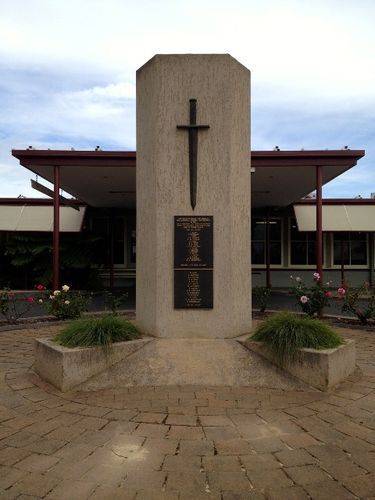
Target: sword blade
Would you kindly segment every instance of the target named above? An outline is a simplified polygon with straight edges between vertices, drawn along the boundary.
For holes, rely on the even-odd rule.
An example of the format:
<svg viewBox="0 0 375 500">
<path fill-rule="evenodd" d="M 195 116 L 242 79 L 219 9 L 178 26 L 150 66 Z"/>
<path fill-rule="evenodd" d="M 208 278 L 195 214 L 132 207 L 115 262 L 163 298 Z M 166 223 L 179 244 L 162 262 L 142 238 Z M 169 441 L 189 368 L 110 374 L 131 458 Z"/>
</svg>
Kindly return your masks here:
<svg viewBox="0 0 375 500">
<path fill-rule="evenodd" d="M 191 206 L 194 211 L 196 205 L 197 191 L 197 165 L 198 143 L 198 129 L 189 129 L 189 164 L 190 186 L 190 196 Z"/>
</svg>

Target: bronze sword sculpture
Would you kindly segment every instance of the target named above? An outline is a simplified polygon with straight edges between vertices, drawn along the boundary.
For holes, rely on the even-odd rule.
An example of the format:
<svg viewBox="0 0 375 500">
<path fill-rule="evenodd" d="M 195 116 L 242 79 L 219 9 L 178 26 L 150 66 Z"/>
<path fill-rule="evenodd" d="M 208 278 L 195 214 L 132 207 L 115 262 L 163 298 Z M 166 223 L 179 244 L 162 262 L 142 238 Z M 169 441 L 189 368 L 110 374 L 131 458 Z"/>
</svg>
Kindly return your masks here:
<svg viewBox="0 0 375 500">
<path fill-rule="evenodd" d="M 196 125 L 197 105 L 197 99 L 189 99 L 190 107 L 190 123 L 187 125 L 177 125 L 177 129 L 187 130 L 189 135 L 189 164 L 190 186 L 190 200 L 193 211 L 196 205 L 197 189 L 197 168 L 198 146 L 198 130 L 208 129 L 209 125 Z"/>
</svg>

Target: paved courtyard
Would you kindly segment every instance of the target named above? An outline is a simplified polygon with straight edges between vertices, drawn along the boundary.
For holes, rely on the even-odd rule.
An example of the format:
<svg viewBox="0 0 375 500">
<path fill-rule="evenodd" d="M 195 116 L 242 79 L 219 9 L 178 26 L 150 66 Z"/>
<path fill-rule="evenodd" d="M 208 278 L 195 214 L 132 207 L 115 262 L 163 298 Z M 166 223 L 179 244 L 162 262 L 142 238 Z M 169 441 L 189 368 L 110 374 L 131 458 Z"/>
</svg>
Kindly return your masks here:
<svg viewBox="0 0 375 500">
<path fill-rule="evenodd" d="M 39 330 L 2 332 L 0 338 L 0 494 L 2 498 L 95 499 L 275 499 L 279 500 L 375 498 L 375 333 L 342 330 L 344 336 L 357 340 L 359 370 L 351 379 L 331 393 L 263 388 L 171 387 L 112 389 L 62 394 L 55 391 L 32 374 L 34 336 L 50 336 L 57 328 L 49 326 Z"/>
</svg>

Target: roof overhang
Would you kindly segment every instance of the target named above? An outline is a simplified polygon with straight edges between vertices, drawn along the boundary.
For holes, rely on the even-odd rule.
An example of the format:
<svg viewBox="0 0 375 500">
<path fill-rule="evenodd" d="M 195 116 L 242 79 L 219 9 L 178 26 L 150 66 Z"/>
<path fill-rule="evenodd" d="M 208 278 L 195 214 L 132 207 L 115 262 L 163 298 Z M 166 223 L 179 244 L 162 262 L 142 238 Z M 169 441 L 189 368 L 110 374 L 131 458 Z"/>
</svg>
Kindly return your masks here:
<svg viewBox="0 0 375 500">
<path fill-rule="evenodd" d="M 19 159 L 20 164 L 44 179 L 52 183 L 54 178 L 54 166 L 60 166 L 60 186 L 66 192 L 91 206 L 104 207 L 125 207 L 130 208 L 135 207 L 135 152 L 109 151 L 41 150 L 13 150 L 12 155 Z"/>
<path fill-rule="evenodd" d="M 252 207 L 258 207 L 287 206 L 303 198 L 316 189 L 316 166 L 322 166 L 323 186 L 354 166 L 360 158 L 364 156 L 365 150 L 345 150 L 299 151 L 271 151 L 253 152 L 251 156 L 252 160 L 251 164 L 255 169 L 252 179 Z"/>
<path fill-rule="evenodd" d="M 106 207 L 135 207 L 136 185 L 136 153 L 120 151 L 80 151 L 38 150 L 28 149 L 26 150 L 13 150 L 12 154 L 18 159 L 22 165 L 46 180 L 53 183 L 53 166 L 61 166 L 61 186 L 63 190 L 90 205 Z M 252 203 L 253 207 L 272 206 L 286 206 L 301 199 L 315 189 L 315 167 L 319 165 L 323 167 L 323 183 L 325 184 L 354 166 L 365 153 L 363 150 L 343 150 L 323 151 L 252 151 L 249 160 L 254 171 L 252 175 Z"/>
</svg>

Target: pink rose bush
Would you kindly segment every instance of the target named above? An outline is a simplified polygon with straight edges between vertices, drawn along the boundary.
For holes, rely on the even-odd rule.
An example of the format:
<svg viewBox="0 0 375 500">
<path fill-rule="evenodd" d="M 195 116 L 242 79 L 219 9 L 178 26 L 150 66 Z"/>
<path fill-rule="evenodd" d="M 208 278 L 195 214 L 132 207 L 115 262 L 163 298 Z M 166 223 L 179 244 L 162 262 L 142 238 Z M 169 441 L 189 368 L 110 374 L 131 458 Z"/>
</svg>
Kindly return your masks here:
<svg viewBox="0 0 375 500">
<path fill-rule="evenodd" d="M 59 319 L 72 319 L 79 318 L 83 311 L 87 310 L 88 298 L 89 297 L 80 292 L 72 291 L 68 285 L 63 285 L 60 290 L 48 291 L 43 284 L 37 284 L 35 287 L 36 292 L 35 296 L 22 293 L 16 293 L 8 289 L 0 290 L 0 320 L 2 315 L 8 323 L 16 323 L 20 318 L 25 317 L 30 310 L 37 305 L 44 307 L 48 314 L 52 315 Z"/>
<path fill-rule="evenodd" d="M 358 288 L 351 288 L 348 286 L 347 288 L 341 287 L 337 290 L 338 297 L 342 302 L 342 311 L 351 313 L 356 316 L 362 325 L 366 325 L 370 319 L 375 319 L 375 299 L 374 290 L 370 289 L 369 283 L 364 282 L 362 286 Z"/>
<path fill-rule="evenodd" d="M 321 278 L 319 273 L 315 272 L 313 274 L 313 283 L 309 286 L 305 284 L 301 277 L 291 277 L 293 284 L 291 288 L 291 294 L 295 296 L 298 304 L 304 313 L 312 317 L 320 314 L 325 307 L 329 307 L 329 300 L 332 296 L 332 292 L 329 291 L 330 282 L 325 284 L 321 282 Z"/>
</svg>

